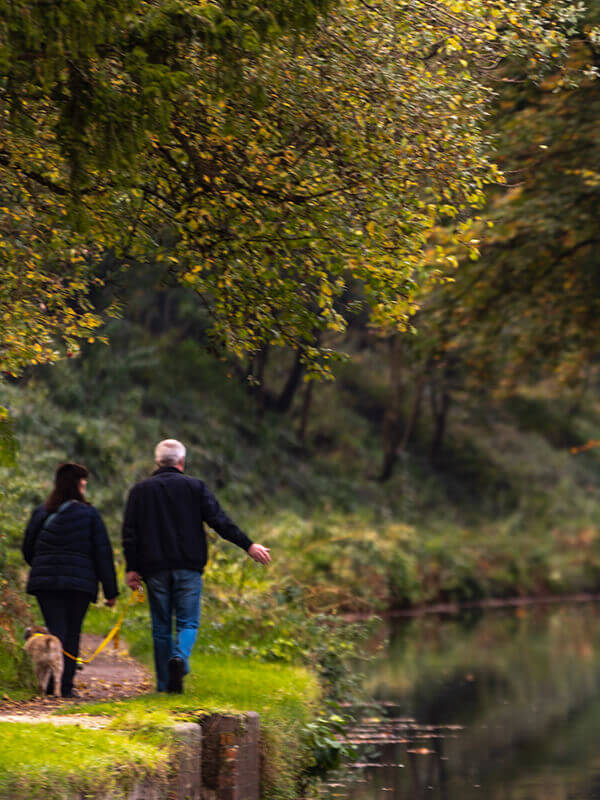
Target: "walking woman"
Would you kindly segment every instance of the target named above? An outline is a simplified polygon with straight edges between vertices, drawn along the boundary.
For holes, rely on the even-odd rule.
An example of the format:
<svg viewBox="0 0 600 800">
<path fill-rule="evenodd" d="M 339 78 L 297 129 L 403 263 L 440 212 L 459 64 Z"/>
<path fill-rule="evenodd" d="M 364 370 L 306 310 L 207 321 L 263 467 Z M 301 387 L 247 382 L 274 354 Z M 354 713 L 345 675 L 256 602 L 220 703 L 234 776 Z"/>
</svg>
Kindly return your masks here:
<svg viewBox="0 0 600 800">
<path fill-rule="evenodd" d="M 78 657 L 81 627 L 90 602 L 96 602 L 99 582 L 101 582 L 107 606 L 113 606 L 118 592 L 112 549 L 104 524 L 98 512 L 84 497 L 88 473 L 84 466 L 73 463 L 60 464 L 56 472 L 54 487 L 45 503 L 34 510 L 26 529 L 22 549 L 25 560 L 31 567 L 26 591 L 36 596 L 48 630 L 60 639 L 64 649 L 73 656 Z M 77 697 L 73 684 L 76 662 L 65 655 L 61 691 L 62 697 Z"/>
</svg>

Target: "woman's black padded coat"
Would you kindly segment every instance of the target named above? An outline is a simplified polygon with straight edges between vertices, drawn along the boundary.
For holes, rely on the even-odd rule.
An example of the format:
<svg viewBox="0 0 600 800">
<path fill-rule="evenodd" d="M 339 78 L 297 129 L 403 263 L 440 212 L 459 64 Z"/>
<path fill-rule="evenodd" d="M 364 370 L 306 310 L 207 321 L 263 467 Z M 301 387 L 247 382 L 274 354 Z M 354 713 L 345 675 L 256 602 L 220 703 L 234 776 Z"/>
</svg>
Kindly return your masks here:
<svg viewBox="0 0 600 800">
<path fill-rule="evenodd" d="M 112 549 L 106 529 L 99 513 L 93 506 L 74 501 L 51 518 L 43 505 L 35 509 L 26 528 L 22 549 L 24 557 L 31 569 L 27 585 L 27 593 L 34 594 L 41 591 L 78 591 L 89 595 L 94 603 L 97 598 L 98 582 L 102 583 L 105 599 L 113 599 L 118 593 Z"/>
</svg>

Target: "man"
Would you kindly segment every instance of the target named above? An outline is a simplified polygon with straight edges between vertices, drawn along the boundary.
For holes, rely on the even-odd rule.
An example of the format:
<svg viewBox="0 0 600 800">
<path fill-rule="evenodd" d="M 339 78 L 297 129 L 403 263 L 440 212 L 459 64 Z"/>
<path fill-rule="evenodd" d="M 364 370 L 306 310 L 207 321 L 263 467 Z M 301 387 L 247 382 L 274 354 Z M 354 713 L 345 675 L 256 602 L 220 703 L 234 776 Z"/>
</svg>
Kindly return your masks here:
<svg viewBox="0 0 600 800">
<path fill-rule="evenodd" d="M 202 574 L 207 561 L 207 542 L 204 527 L 204 521 L 221 536 L 242 548 L 257 562 L 266 565 L 271 561 L 269 549 L 253 542 L 227 517 L 214 496 L 202 481 L 184 474 L 186 450 L 182 443 L 171 438 L 160 442 L 155 449 L 156 470 L 151 477 L 135 485 L 128 496 L 123 526 L 123 546 L 126 562 L 126 583 L 134 591 L 145 580 L 152 621 L 155 665 L 158 691 L 182 693 L 184 675 L 189 672 L 189 660 L 199 627 Z M 176 622 L 176 639 L 172 638 L 172 617 L 174 613 Z"/>
</svg>

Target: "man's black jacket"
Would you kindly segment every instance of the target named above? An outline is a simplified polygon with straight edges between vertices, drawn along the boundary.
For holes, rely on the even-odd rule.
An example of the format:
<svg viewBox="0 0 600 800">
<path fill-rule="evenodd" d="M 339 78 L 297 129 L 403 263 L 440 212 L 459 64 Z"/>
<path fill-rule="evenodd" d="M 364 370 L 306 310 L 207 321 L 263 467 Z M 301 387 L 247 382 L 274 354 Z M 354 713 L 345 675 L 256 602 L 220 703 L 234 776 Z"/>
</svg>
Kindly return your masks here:
<svg viewBox="0 0 600 800">
<path fill-rule="evenodd" d="M 128 498 L 123 525 L 123 546 L 127 571 L 135 571 L 144 577 L 165 569 L 189 569 L 202 572 L 207 562 L 207 542 L 204 527 L 204 521 L 221 536 L 247 551 L 253 543 L 225 514 L 215 497 L 201 480 L 186 475 L 174 467 L 161 467 L 149 478 L 133 486 Z"/>
<path fill-rule="evenodd" d="M 87 594 L 94 603 L 97 597 L 98 580 L 102 583 L 105 598 L 112 600 L 118 593 L 112 549 L 101 515 L 93 506 L 78 502 L 73 502 L 51 518 L 43 505 L 35 509 L 26 528 L 22 549 L 24 557 L 31 568 L 26 590 L 33 595 L 43 591 L 77 591 Z"/>
</svg>

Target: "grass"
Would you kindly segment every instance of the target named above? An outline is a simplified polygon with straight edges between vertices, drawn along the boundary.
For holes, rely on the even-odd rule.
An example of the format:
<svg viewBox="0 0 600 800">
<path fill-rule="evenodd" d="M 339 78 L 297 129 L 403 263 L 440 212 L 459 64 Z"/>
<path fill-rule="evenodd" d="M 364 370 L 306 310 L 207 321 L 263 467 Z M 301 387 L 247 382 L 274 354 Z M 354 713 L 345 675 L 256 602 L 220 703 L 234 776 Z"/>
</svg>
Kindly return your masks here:
<svg viewBox="0 0 600 800">
<path fill-rule="evenodd" d="M 265 662 L 258 654 L 252 657 L 232 656 L 228 649 L 240 638 L 238 609 L 228 610 L 224 615 L 211 607 L 205 614 L 197 644 L 191 659 L 191 671 L 185 680 L 185 694 L 175 696 L 155 693 L 117 702 L 88 704 L 73 711 L 110 716 L 112 727 L 129 730 L 160 727 L 174 720 L 185 721 L 193 720 L 203 713 L 235 713 L 254 711 L 260 715 L 261 735 L 263 746 L 263 797 L 268 798 L 295 798 L 298 778 L 310 758 L 304 739 L 304 728 L 316 715 L 320 706 L 322 690 L 315 671 L 293 663 Z M 150 623 L 146 605 L 132 608 L 123 632 L 130 645 L 132 654 L 150 666 L 152 661 Z M 105 619 L 114 615 L 101 608 L 94 608 L 90 617 L 89 629 L 105 633 L 110 626 Z M 278 634 L 269 626 L 271 638 Z M 253 632 L 247 629 L 247 638 L 251 638 Z"/>
<path fill-rule="evenodd" d="M 16 701 L 30 699 L 35 689 L 36 683 L 30 658 L 25 653 L 21 646 L 0 636 L 0 693 Z"/>
<path fill-rule="evenodd" d="M 257 711 L 266 720 L 288 720 L 301 725 L 309 721 L 317 706 L 320 698 L 320 688 L 315 676 L 303 667 L 276 663 L 272 664 L 236 657 L 195 653 L 191 660 L 191 673 L 185 678 L 185 693 L 181 695 L 168 695 L 155 693 L 121 701 L 80 705 L 66 709 L 66 713 L 79 713 L 109 715 L 118 727 L 128 720 L 136 723 L 153 718 L 153 714 L 157 714 L 156 720 L 165 719 L 164 712 L 180 715 L 205 711 L 230 713 Z"/>
<path fill-rule="evenodd" d="M 0 797 L 33 798 L 47 786 L 50 793 L 44 797 L 60 797 L 65 786 L 83 792 L 108 788 L 119 798 L 122 786 L 130 786 L 133 778 L 147 771 L 163 771 L 169 757 L 164 752 L 165 736 L 175 721 L 195 721 L 204 713 L 238 713 L 251 710 L 259 713 L 264 757 L 263 793 L 264 798 L 291 798 L 295 796 L 298 777 L 309 757 L 303 739 L 303 729 L 314 717 L 319 707 L 321 691 L 316 675 L 304 667 L 198 652 L 192 656 L 191 673 L 186 679 L 184 695 L 151 694 L 105 703 L 88 703 L 65 707 L 56 713 L 99 715 L 111 718 L 108 731 L 73 730 L 70 726 L 56 729 L 56 741 L 52 739 L 53 726 L 37 724 L 0 726 L 3 745 L 0 749 Z M 139 640 L 148 639 L 147 629 L 139 632 Z"/>
<path fill-rule="evenodd" d="M 71 796 L 75 789 L 81 797 L 108 796 L 115 799 L 125 797 L 136 781 L 149 774 L 157 781 L 166 778 L 169 766 L 169 750 L 164 736 L 160 739 L 155 733 L 151 740 L 145 731 L 133 733 L 82 729 L 75 726 L 57 726 L 45 723 L 29 724 L 0 722 L 0 796 L 17 800 L 58 800 Z"/>
<path fill-rule="evenodd" d="M 0 749 L 0 773 L 7 776 L 5 785 L 0 780 L 0 797 L 34 797 L 43 785 L 71 786 L 80 791 L 91 791 L 90 786 L 106 787 L 120 775 L 128 786 L 130 775 L 139 774 L 139 769 L 156 768 L 151 759 L 153 746 L 163 746 L 170 727 L 177 721 L 193 721 L 205 713 L 237 713 L 252 711 L 259 712 L 264 756 L 263 794 L 265 798 L 295 798 L 298 777 L 310 757 L 304 741 L 303 729 L 314 718 L 320 706 L 322 692 L 315 671 L 290 663 L 268 663 L 260 659 L 227 655 L 225 641 L 221 652 L 206 652 L 204 648 L 215 647 L 219 632 L 226 628 L 227 624 L 211 625 L 209 616 L 191 661 L 191 674 L 186 677 L 184 695 L 149 694 L 117 701 L 67 705 L 55 713 L 99 715 L 110 718 L 109 731 L 75 731 L 59 728 L 60 738 L 57 758 L 52 756 L 48 774 L 39 772 L 38 762 L 48 737 L 43 725 L 17 726 L 23 737 L 30 731 L 32 746 L 22 750 L 17 760 L 18 745 Z M 124 631 L 133 654 L 151 667 L 152 649 L 147 605 L 137 605 L 129 608 Z M 128 599 L 123 595 L 116 610 L 93 605 L 86 618 L 84 630 L 106 634 Z M 115 751 L 114 775 L 110 760 L 104 760 L 105 746 L 102 737 L 107 735 L 110 742 L 115 734 L 119 746 Z M 20 774 L 35 777 L 22 779 L 19 789 L 24 795 L 6 793 L 5 786 L 12 787 Z M 73 756 L 62 760 L 60 747 L 69 740 L 73 736 Z M 77 752 L 87 746 L 97 757 L 80 761 Z M 129 758 L 129 753 L 135 754 L 139 744 L 138 761 Z M 230 630 L 224 638 L 230 642 L 233 636 Z M 9 689 L 10 696 L 16 700 L 15 690 Z"/>
<path fill-rule="evenodd" d="M 85 704 L 67 712 L 110 716 L 112 729 L 138 731 L 153 731 L 175 721 L 193 721 L 207 713 L 237 713 L 256 710 L 260 717 L 263 762 L 262 793 L 263 798 L 284 798 L 290 800 L 296 796 L 298 778 L 310 758 L 303 736 L 303 729 L 315 716 L 319 707 L 321 691 L 316 676 L 304 668 L 285 664 L 267 664 L 248 659 L 227 657 L 197 653 L 192 657 L 191 674 L 185 679 L 185 694 L 174 696 L 155 693 L 117 702 Z"/>
</svg>

